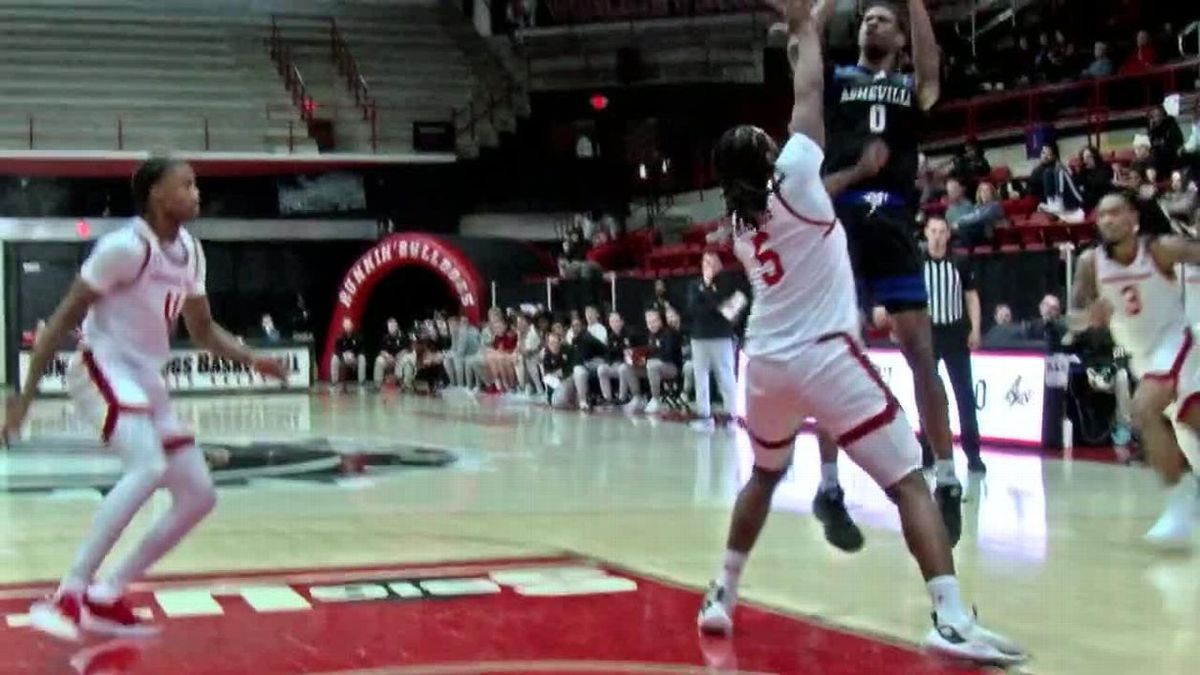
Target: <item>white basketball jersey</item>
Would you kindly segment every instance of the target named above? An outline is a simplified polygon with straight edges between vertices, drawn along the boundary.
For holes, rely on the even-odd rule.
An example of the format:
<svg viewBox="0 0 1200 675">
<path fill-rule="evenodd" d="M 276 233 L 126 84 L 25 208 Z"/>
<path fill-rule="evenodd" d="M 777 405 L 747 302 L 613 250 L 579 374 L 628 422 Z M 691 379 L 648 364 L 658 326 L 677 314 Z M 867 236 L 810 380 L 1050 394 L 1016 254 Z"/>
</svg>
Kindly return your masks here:
<svg viewBox="0 0 1200 675">
<path fill-rule="evenodd" d="M 80 271 L 81 278 L 102 296 L 91 307 L 83 323 L 83 344 L 100 358 L 115 358 L 137 367 L 161 369 L 170 357 L 170 339 L 187 298 L 205 295 L 205 262 L 201 245 L 182 227 L 175 241 L 163 245 L 145 221 L 138 218 L 129 226 L 100 238 Z"/>
<path fill-rule="evenodd" d="M 846 333 L 857 337 L 859 328 L 855 281 L 850 262 L 845 231 L 836 220 L 832 203 L 820 178 L 820 168 L 824 158 L 821 148 L 805 135 L 793 135 L 781 152 L 777 165 L 779 172 L 779 190 L 768 200 L 768 216 L 758 229 L 737 232 L 734 243 L 735 253 L 745 268 L 754 290 L 754 298 L 747 325 L 745 350 L 748 355 L 786 357 L 798 347 L 830 333 Z"/>
<path fill-rule="evenodd" d="M 1110 326 L 1115 342 L 1129 351 L 1136 359 L 1153 354 L 1169 342 L 1178 342 L 1188 325 L 1177 280 L 1164 274 L 1158 267 L 1151 255 L 1147 241 L 1139 240 L 1137 256 L 1128 267 L 1111 259 L 1102 246 L 1096 249 L 1096 273 L 1100 297 L 1111 303 L 1113 310 Z"/>
<path fill-rule="evenodd" d="M 1181 282 L 1185 311 L 1188 323 L 1193 325 L 1200 324 L 1200 265 L 1181 265 L 1178 272 Z"/>
</svg>

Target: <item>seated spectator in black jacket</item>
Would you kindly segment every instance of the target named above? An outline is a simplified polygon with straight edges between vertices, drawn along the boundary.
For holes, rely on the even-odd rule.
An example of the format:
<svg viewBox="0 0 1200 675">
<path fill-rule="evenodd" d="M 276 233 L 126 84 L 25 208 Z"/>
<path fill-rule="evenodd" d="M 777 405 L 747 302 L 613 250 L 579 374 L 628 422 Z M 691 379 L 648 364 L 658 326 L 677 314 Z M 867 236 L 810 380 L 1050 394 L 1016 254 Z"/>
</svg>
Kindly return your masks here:
<svg viewBox="0 0 1200 675">
<path fill-rule="evenodd" d="M 354 369 L 357 373 L 357 378 L 360 385 L 365 382 L 366 374 L 366 362 L 362 347 L 361 339 L 355 331 L 353 321 L 347 317 L 342 324 L 342 331 L 335 344 L 335 352 L 331 359 L 330 368 L 331 383 L 336 384 L 342 381 L 345 369 Z"/>
<path fill-rule="evenodd" d="M 377 387 L 382 385 L 387 374 L 392 374 L 398 381 L 402 378 L 399 371 L 402 354 L 411 349 L 412 337 L 401 332 L 398 322 L 395 318 L 389 318 L 386 323 L 386 332 L 380 343 L 380 351 L 374 363 L 374 382 Z"/>
<path fill-rule="evenodd" d="M 629 393 L 626 382 L 620 375 L 620 366 L 625 363 L 630 351 L 634 345 L 630 331 L 625 325 L 623 317 L 616 311 L 610 313 L 608 319 L 607 350 L 605 363 L 598 367 L 597 372 L 601 393 L 605 404 L 627 400 Z M 612 380 L 617 380 L 619 391 L 616 399 L 612 398 Z"/>
<path fill-rule="evenodd" d="M 552 331 L 546 338 L 546 346 L 542 358 L 542 372 L 543 382 L 550 395 L 550 404 L 557 408 L 568 408 L 575 402 L 576 396 L 574 380 L 571 376 L 571 356 L 563 347 L 561 334 Z"/>
<path fill-rule="evenodd" d="M 1025 339 L 1040 341 L 1044 343 L 1049 351 L 1053 352 L 1062 351 L 1062 340 L 1067 332 L 1066 324 L 1062 317 L 1061 302 L 1055 294 L 1046 294 L 1039 305 L 1039 319 L 1027 322 L 1025 326 Z"/>
<path fill-rule="evenodd" d="M 968 192 L 974 189 L 980 181 L 989 179 L 992 168 L 975 140 L 968 140 L 965 144 L 962 152 L 954 158 L 950 175 L 960 181 Z"/>
<path fill-rule="evenodd" d="M 672 308 L 666 312 L 666 322 L 668 327 L 679 332 L 681 344 L 682 370 L 681 376 L 683 385 L 684 394 L 690 401 L 692 395 L 695 391 L 695 374 L 693 352 L 691 341 L 691 333 L 683 324 L 681 315 Z"/>
<path fill-rule="evenodd" d="M 1041 164 L 1030 177 L 1031 189 L 1039 199 L 1038 211 L 1057 217 L 1067 223 L 1079 223 L 1084 221 L 1085 215 L 1082 206 L 1083 198 L 1065 164 L 1061 161 L 1057 146 L 1053 144 L 1045 144 L 1041 151 Z"/>
<path fill-rule="evenodd" d="M 1081 165 L 1075 176 L 1075 183 L 1083 195 L 1083 209 L 1090 214 L 1096 207 L 1103 196 L 1112 190 L 1114 175 L 1112 167 L 1103 160 L 1097 150 L 1091 146 L 1087 146 L 1080 153 Z"/>
<path fill-rule="evenodd" d="M 633 397 L 626 407 L 627 412 L 635 413 L 644 411 L 648 414 L 655 414 L 660 410 L 662 386 L 664 380 L 679 377 L 682 365 L 682 345 L 679 333 L 666 326 L 662 316 L 656 309 L 650 309 L 645 312 L 647 331 L 647 352 L 644 366 L 640 367 L 636 364 L 622 364 L 621 375 L 626 382 Z M 651 398 L 648 404 L 641 396 L 640 377 L 643 371 L 649 381 Z"/>
<path fill-rule="evenodd" d="M 1148 116 L 1148 133 L 1151 145 L 1151 159 L 1159 177 L 1166 177 L 1178 166 L 1181 152 L 1185 142 L 1182 132 L 1176 120 L 1167 114 L 1165 109 L 1159 104 L 1150 109 Z"/>
<path fill-rule="evenodd" d="M 589 394 L 589 379 L 592 374 L 598 372 L 599 367 L 605 363 L 607 352 L 607 345 L 599 340 L 588 330 L 581 319 L 576 318 L 572 322 L 568 337 L 571 354 L 572 375 L 578 400 L 578 408 L 583 411 L 590 411 Z"/>
</svg>

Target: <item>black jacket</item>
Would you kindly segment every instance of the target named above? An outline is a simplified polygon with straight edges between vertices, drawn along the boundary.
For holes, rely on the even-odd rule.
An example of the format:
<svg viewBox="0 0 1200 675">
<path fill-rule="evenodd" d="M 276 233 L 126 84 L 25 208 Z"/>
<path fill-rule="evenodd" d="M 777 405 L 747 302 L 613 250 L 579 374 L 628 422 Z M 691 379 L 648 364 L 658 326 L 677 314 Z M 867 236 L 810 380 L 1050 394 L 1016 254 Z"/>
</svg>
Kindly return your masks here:
<svg viewBox="0 0 1200 675">
<path fill-rule="evenodd" d="M 679 333 L 668 327 L 664 327 L 659 332 L 648 335 L 648 345 L 651 349 L 647 356 L 648 359 L 657 359 L 682 368 L 682 341 Z"/>
<path fill-rule="evenodd" d="M 581 365 L 586 363 L 595 359 L 605 359 L 607 354 L 607 345 L 594 337 L 585 329 L 582 333 L 575 337 L 571 345 L 572 360 L 571 361 L 573 365 Z"/>
<path fill-rule="evenodd" d="M 624 361 L 626 350 L 631 348 L 637 344 L 631 335 L 631 331 L 626 327 L 618 334 L 610 329 L 608 333 L 607 354 L 606 358 L 609 363 L 619 363 Z"/>
<path fill-rule="evenodd" d="M 357 334 L 353 333 L 349 335 L 343 334 L 337 339 L 336 346 L 336 353 L 340 355 L 347 352 L 351 352 L 355 354 L 361 354 L 361 341 Z"/>
<path fill-rule="evenodd" d="M 566 351 L 561 350 L 556 354 L 547 349 L 544 354 L 542 362 L 544 373 L 547 375 L 554 375 L 562 378 L 568 374 L 569 364 L 569 355 Z"/>
<path fill-rule="evenodd" d="M 702 278 L 689 285 L 688 301 L 691 335 L 693 339 L 705 339 L 732 338 L 735 332 L 730 321 L 718 309 L 733 295 L 734 289 L 719 277 L 714 280 L 712 285 L 706 285 Z"/>
<path fill-rule="evenodd" d="M 381 352 L 394 356 L 401 352 L 411 347 L 411 338 L 401 331 L 394 335 L 389 333 L 385 334 L 380 346 Z"/>
</svg>

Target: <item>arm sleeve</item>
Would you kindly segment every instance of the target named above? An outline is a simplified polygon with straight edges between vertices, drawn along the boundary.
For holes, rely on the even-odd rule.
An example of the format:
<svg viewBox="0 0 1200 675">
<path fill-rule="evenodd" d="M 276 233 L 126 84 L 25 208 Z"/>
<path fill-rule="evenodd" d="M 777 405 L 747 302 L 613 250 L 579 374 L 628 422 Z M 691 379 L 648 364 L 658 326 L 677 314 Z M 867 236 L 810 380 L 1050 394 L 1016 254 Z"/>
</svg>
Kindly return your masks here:
<svg viewBox="0 0 1200 675">
<path fill-rule="evenodd" d="M 189 292 L 189 297 L 201 297 L 206 296 L 206 258 L 204 254 L 203 247 L 198 239 L 193 238 L 196 261 L 195 279 Z"/>
<path fill-rule="evenodd" d="M 86 284 L 99 294 L 105 295 L 121 284 L 129 283 L 136 279 L 146 261 L 149 252 L 148 244 L 137 238 L 120 232 L 99 239 L 91 252 L 81 267 L 80 276 Z"/>
<path fill-rule="evenodd" d="M 820 182 L 820 172 L 825 156 L 820 146 L 810 138 L 802 134 L 793 134 L 782 149 L 776 162 L 776 167 L 781 175 L 779 188 L 784 197 L 793 203 L 799 202 L 805 188 L 814 182 Z"/>
<path fill-rule="evenodd" d="M 964 291 L 973 291 L 978 290 L 975 277 L 974 271 L 969 262 L 965 259 L 960 257 L 956 261 L 956 265 L 958 269 L 962 285 Z"/>
</svg>

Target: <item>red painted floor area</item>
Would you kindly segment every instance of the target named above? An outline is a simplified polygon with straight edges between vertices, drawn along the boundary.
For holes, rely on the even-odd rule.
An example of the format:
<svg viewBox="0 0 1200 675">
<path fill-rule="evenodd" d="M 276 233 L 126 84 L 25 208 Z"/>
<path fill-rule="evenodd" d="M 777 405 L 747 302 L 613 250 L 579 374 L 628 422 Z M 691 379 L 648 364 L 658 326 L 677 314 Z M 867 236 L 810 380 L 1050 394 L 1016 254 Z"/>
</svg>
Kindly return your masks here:
<svg viewBox="0 0 1200 675">
<path fill-rule="evenodd" d="M 48 589 L 25 586 L 0 587 L 0 673 L 40 673 L 246 674 L 359 672 L 386 673 L 587 673 L 690 672 L 820 674 L 826 675 L 968 673 L 978 671 L 906 648 L 755 607 L 739 607 L 737 632 L 732 640 L 699 637 L 694 624 L 700 593 L 576 559 L 553 559 L 160 578 L 135 590 L 134 604 L 151 610 L 165 631 L 152 641 L 61 643 L 22 626 L 29 603 Z"/>
</svg>

